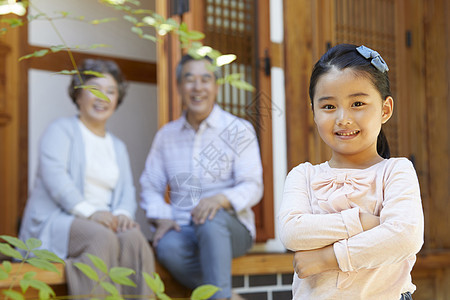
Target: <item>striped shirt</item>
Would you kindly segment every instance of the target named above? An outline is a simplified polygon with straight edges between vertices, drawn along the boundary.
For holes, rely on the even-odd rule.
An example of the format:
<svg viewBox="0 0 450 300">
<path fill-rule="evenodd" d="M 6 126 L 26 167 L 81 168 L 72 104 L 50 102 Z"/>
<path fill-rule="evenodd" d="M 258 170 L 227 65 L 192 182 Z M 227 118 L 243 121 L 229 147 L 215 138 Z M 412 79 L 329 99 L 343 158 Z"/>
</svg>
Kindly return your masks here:
<svg viewBox="0 0 450 300">
<path fill-rule="evenodd" d="M 263 193 L 262 168 L 257 137 L 253 128 L 249 122 L 222 110 L 219 106 L 215 105 L 209 116 L 201 124 L 196 132 L 187 121 L 185 113 L 178 119 L 167 124 L 158 131 L 155 137 L 142 174 L 140 180 L 142 188 L 141 197 L 141 207 L 146 210 L 146 216 L 150 218 L 173 219 L 180 225 L 188 225 L 191 220 L 191 211 L 201 199 L 218 194 L 224 194 L 230 202 L 238 218 L 255 238 L 255 219 L 251 207 L 259 202 Z M 170 203 L 166 203 L 164 197 L 167 185 L 169 185 Z"/>
</svg>

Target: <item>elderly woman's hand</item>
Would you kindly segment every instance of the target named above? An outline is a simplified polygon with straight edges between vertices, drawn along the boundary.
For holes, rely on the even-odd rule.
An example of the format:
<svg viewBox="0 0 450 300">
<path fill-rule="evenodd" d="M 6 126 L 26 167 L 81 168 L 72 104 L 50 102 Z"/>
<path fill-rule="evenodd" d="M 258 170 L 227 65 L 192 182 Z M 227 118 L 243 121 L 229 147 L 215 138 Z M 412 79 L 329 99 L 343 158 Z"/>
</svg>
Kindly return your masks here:
<svg viewBox="0 0 450 300">
<path fill-rule="evenodd" d="M 140 226 L 136 222 L 125 215 L 121 214 L 120 214 L 116 216 L 117 220 L 117 230 L 118 232 L 122 232 Z"/>
<path fill-rule="evenodd" d="M 104 226 L 114 231 L 115 232 L 117 231 L 118 221 L 116 217 L 111 212 L 107 211 L 97 211 L 88 218 L 89 219 L 103 225 Z"/>
</svg>

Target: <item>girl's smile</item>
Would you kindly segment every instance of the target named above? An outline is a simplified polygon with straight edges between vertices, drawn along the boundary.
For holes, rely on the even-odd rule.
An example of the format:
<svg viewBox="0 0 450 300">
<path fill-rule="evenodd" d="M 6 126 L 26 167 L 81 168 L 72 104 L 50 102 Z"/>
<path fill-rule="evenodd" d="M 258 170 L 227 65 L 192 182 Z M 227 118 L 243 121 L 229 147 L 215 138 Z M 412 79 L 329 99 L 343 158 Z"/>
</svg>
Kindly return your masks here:
<svg viewBox="0 0 450 300">
<path fill-rule="evenodd" d="M 321 137 L 332 150 L 332 157 L 330 162 L 339 165 L 346 165 L 356 163 L 375 162 L 381 159 L 377 152 L 377 138 L 383 124 L 391 117 L 393 104 L 391 96 L 383 101 L 378 91 L 373 85 L 372 81 L 366 74 L 350 69 L 339 70 L 333 67 L 329 72 L 321 76 L 317 82 L 313 103 L 314 119 Z"/>
</svg>

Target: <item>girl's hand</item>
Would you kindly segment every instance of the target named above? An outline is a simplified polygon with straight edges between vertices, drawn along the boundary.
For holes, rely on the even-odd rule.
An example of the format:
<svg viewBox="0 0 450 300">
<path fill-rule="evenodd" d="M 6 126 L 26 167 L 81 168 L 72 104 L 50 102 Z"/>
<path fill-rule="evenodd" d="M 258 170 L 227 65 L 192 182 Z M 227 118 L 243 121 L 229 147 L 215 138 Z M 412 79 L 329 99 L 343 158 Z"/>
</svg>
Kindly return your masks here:
<svg viewBox="0 0 450 300">
<path fill-rule="evenodd" d="M 371 229 L 379 225 L 380 225 L 380 218 L 369 213 L 361 213 L 360 211 L 359 217 L 360 215 L 360 219 L 363 229 L 363 231 L 366 231 Z"/>
<path fill-rule="evenodd" d="M 330 245 L 323 248 L 312 250 L 299 251 L 295 252 L 293 263 L 295 271 L 298 277 L 303 279 L 316 274 L 322 273 L 326 271 L 335 270 L 339 269 L 332 245 Z"/>
<path fill-rule="evenodd" d="M 114 231 L 115 233 L 117 230 L 117 225 L 118 227 L 117 219 L 111 212 L 107 211 L 97 211 L 88 218 L 88 219 L 96 222 Z"/>
<path fill-rule="evenodd" d="M 116 216 L 117 222 L 117 231 L 119 232 L 123 232 L 125 231 L 139 226 L 135 221 L 129 218 L 126 215 L 120 214 Z"/>
</svg>

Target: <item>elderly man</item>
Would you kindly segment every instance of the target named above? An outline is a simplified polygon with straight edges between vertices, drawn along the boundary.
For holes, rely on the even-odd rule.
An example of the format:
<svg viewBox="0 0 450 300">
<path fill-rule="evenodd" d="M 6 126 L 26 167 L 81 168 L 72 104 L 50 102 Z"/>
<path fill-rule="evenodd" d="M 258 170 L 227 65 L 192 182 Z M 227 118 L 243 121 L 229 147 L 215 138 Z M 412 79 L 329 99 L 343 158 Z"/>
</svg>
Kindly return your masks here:
<svg viewBox="0 0 450 300">
<path fill-rule="evenodd" d="M 157 258 L 179 282 L 191 289 L 203 284 L 212 284 L 221 288 L 212 299 L 229 299 L 231 295 L 231 258 L 243 255 L 251 248 L 255 235 L 254 215 L 251 208 L 259 202 L 263 192 L 261 159 L 256 135 L 251 123 L 222 110 L 215 102 L 219 87 L 216 82 L 220 73 L 213 66 L 209 56 L 198 60 L 186 54 L 178 64 L 176 72 L 178 88 L 185 110 L 180 118 L 167 124 L 159 130 L 154 139 L 140 182 L 142 186 L 141 205 L 146 211 L 146 215 L 155 230 L 153 244 L 156 249 Z M 170 203 L 165 202 L 165 193 L 168 184 Z"/>
</svg>

